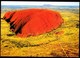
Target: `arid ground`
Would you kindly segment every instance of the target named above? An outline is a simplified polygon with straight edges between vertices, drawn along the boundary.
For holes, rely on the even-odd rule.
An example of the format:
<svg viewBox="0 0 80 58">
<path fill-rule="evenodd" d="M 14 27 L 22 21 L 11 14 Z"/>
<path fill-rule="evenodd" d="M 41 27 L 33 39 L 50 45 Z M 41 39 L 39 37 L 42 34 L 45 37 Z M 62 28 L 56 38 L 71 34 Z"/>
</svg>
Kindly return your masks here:
<svg viewBox="0 0 80 58">
<path fill-rule="evenodd" d="M 1 20 L 1 41 L 0 39 L 1 43 L 1 56 L 22 56 L 37 57 L 78 57 L 79 55 L 79 12 L 78 14 L 79 9 L 72 9 L 66 10 L 68 9 L 64 9 L 62 10 L 55 10 L 59 12 L 60 12 L 61 15 L 64 20 L 64 22 L 58 29 L 54 30 L 51 31 L 51 32 L 43 34 L 36 36 L 32 36 L 24 38 L 17 37 L 13 32 L 11 32 L 9 28 L 10 28 L 10 26 L 5 20 Z M 1 15 L 2 18 L 5 12 L 2 12 Z"/>
</svg>

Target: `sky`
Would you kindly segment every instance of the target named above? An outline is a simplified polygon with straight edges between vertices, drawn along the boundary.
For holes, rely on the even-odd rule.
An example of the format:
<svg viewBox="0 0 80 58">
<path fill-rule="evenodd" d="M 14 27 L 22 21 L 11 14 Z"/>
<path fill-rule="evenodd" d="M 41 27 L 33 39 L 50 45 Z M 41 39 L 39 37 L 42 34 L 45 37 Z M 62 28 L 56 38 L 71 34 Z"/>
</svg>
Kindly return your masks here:
<svg viewBox="0 0 80 58">
<path fill-rule="evenodd" d="M 79 2 L 47 2 L 41 1 L 43 2 L 39 1 L 1 1 L 1 5 L 42 5 L 46 4 L 59 6 L 79 6 Z"/>
</svg>

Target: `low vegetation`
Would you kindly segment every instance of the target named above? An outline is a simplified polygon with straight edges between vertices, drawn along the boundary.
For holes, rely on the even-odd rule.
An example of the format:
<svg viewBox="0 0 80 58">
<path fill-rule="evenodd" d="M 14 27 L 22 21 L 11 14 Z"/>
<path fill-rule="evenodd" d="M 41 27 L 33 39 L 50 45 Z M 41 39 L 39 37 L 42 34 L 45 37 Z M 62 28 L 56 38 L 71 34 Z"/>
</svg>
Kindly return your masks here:
<svg viewBox="0 0 80 58">
<path fill-rule="evenodd" d="M 11 32 L 9 28 L 10 26 L 6 21 L 2 20 L 1 21 L 1 56 L 24 56 L 35 57 L 33 56 L 42 57 L 78 57 L 79 55 L 79 16 L 78 11 L 80 10 L 75 9 L 75 13 L 73 10 L 56 10 L 60 12 L 62 17 L 63 17 L 64 21 L 64 22 L 58 29 L 54 30 L 51 31 L 51 32 L 43 34 L 36 36 L 32 36 L 24 38 L 17 37 L 14 33 Z M 1 16 L 2 18 L 5 12 L 3 13 L 1 13 Z"/>
</svg>

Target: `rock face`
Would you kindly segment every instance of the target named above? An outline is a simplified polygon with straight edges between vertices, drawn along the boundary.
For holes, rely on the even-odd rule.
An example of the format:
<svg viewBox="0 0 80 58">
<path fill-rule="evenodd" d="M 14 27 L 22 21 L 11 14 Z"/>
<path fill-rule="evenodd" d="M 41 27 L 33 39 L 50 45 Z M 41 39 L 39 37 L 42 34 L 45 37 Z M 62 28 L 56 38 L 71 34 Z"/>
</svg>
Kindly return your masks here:
<svg viewBox="0 0 80 58">
<path fill-rule="evenodd" d="M 26 9 L 24 10 L 19 10 L 5 13 L 4 17 L 3 17 L 9 24 L 10 22 L 10 29 L 14 32 L 15 32 L 16 35 L 22 37 L 26 37 L 32 35 L 32 36 L 42 34 L 50 31 L 59 27 L 63 22 L 63 20 L 61 16 L 58 12 L 46 9 Z"/>
</svg>

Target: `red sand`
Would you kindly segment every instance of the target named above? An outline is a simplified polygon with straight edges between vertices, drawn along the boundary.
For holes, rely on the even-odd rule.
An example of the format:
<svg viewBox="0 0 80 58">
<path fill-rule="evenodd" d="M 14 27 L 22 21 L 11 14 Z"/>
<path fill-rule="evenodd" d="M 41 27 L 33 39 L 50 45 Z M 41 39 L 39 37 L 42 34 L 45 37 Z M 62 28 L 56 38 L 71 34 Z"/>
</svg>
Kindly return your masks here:
<svg viewBox="0 0 80 58">
<path fill-rule="evenodd" d="M 28 9 L 26 10 L 27 9 L 23 10 L 13 11 L 15 12 L 11 11 L 13 12 L 7 12 L 4 16 L 5 20 L 9 22 L 10 24 L 10 28 L 14 33 L 15 31 L 16 35 L 20 36 L 21 37 L 26 37 L 32 35 L 37 35 L 45 33 L 57 28 L 61 25 L 63 21 L 61 16 L 58 12 L 46 9 Z"/>
</svg>

